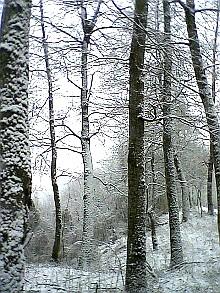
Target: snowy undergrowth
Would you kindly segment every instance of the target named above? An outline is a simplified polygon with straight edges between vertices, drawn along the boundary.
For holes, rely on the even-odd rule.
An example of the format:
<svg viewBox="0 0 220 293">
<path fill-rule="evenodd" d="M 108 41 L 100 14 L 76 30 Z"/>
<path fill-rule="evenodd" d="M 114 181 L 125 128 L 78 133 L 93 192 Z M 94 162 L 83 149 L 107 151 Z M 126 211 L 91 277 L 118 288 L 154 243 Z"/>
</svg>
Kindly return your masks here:
<svg viewBox="0 0 220 293">
<path fill-rule="evenodd" d="M 182 236 L 184 255 L 184 265 L 173 271 L 168 270 L 169 260 L 169 250 L 167 240 L 169 236 L 168 226 L 159 228 L 159 233 L 158 237 L 161 244 L 161 251 L 153 253 L 153 260 L 152 264 L 156 271 L 158 276 L 158 285 L 157 283 L 158 292 L 164 292 L 168 293 L 173 292 L 207 292 L 220 293 L 220 250 L 218 242 L 217 222 L 216 217 L 209 216 L 204 213 L 202 218 L 198 213 L 193 212 L 188 222 L 181 225 L 182 231 Z"/>
<path fill-rule="evenodd" d="M 94 272 L 94 273 L 75 270 L 67 266 L 55 266 L 47 265 L 49 266 L 41 265 L 37 266 L 30 265 L 26 270 L 25 288 L 25 292 L 40 292 L 44 293 L 49 292 L 67 292 L 71 293 L 80 292 L 121 292 L 122 285 L 117 275 L 117 273 L 113 272 L 108 274 L 101 272 Z"/>
<path fill-rule="evenodd" d="M 74 293 L 75 292 L 99 292 L 96 290 L 102 288 L 102 292 L 119 292 L 121 291 L 119 287 L 115 287 L 117 284 L 117 274 L 94 273 L 84 272 L 72 269 L 66 266 L 40 266 L 29 266 L 26 271 L 26 277 L 25 292 L 64 292 Z M 121 283 L 117 285 L 121 287 Z"/>
<path fill-rule="evenodd" d="M 188 222 L 181 225 L 185 262 L 182 266 L 172 271 L 169 270 L 169 229 L 168 224 L 162 225 L 157 228 L 159 247 L 158 251 L 153 252 L 151 241 L 150 232 L 148 232 L 147 243 L 147 260 L 149 264 L 153 269 L 156 276 L 154 282 L 150 276 L 148 282 L 151 289 L 147 292 L 163 292 L 167 293 L 178 292 L 207 292 L 220 293 L 220 249 L 218 243 L 218 239 L 216 217 L 209 216 L 205 214 L 201 217 L 196 211 L 193 211 Z M 28 266 L 26 272 L 26 292 L 96 292 L 123 292 L 125 268 L 126 246 L 126 238 L 120 238 L 115 243 L 100 245 L 100 256 L 99 267 L 93 273 L 81 272 L 73 269 L 69 266 L 33 265 Z M 167 214 L 159 220 L 163 223 L 167 221 Z"/>
</svg>

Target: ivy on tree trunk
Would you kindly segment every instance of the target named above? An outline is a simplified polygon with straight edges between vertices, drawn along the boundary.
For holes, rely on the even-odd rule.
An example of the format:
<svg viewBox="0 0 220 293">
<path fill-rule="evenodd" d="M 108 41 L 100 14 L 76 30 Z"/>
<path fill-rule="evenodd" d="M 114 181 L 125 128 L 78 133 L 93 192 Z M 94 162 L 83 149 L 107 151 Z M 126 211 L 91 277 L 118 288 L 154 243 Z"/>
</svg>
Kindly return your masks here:
<svg viewBox="0 0 220 293">
<path fill-rule="evenodd" d="M 1 197 L 0 206 L 0 291 L 6 293 L 15 293 L 22 292 L 23 288 L 24 266 L 24 248 L 27 231 L 27 226 L 28 210 L 31 205 L 31 178 L 30 155 L 28 134 L 29 130 L 28 119 L 28 67 L 29 29 L 31 10 L 31 1 L 25 0 L 5 0 L 4 2 L 0 33 L 0 199 Z"/>
</svg>

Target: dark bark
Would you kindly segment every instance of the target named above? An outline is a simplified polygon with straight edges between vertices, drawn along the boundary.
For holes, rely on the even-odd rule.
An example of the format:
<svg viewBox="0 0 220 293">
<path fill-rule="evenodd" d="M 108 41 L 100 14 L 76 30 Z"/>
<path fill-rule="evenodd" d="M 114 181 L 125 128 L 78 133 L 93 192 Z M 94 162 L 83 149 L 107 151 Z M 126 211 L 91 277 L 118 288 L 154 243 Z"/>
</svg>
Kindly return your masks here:
<svg viewBox="0 0 220 293">
<path fill-rule="evenodd" d="M 207 195 L 208 213 L 210 215 L 214 215 L 213 197 L 213 173 L 214 169 L 213 158 L 213 144 L 210 136 L 210 148 L 209 155 L 208 168 L 207 185 Z"/>
<path fill-rule="evenodd" d="M 189 204 L 188 191 L 187 184 L 182 168 L 181 163 L 179 159 L 177 154 L 175 154 L 174 157 L 174 162 L 177 174 L 177 176 L 181 186 L 182 200 L 182 220 L 183 222 L 187 222 L 189 214 Z"/>
<path fill-rule="evenodd" d="M 172 121 L 170 117 L 171 113 L 171 77 L 172 73 L 171 50 L 170 46 L 171 40 L 171 31 L 170 24 L 171 20 L 170 13 L 170 6 L 169 1 L 165 0 L 163 1 L 164 19 L 164 27 L 165 39 L 166 51 L 164 57 L 164 70 L 163 91 L 164 89 L 163 98 L 163 107 L 162 109 L 164 118 L 163 123 L 163 149 L 164 155 L 165 173 L 166 189 L 169 211 L 170 240 L 171 256 L 170 267 L 174 266 L 179 264 L 183 262 L 183 257 L 181 237 L 180 229 L 179 216 L 179 211 L 177 194 L 176 190 L 175 173 L 174 158 L 173 154 L 172 137 Z"/>
<path fill-rule="evenodd" d="M 155 200 L 156 192 L 156 181 L 155 166 L 155 157 L 154 152 L 152 152 L 151 159 L 151 164 L 152 180 L 152 205 L 153 209 L 155 208 L 155 204 L 156 204 Z"/>
<path fill-rule="evenodd" d="M 148 2 L 147 0 L 136 0 L 135 3 L 133 32 L 132 37 L 129 68 L 130 68 L 129 91 L 129 142 L 128 165 L 128 227 L 127 250 L 126 275 L 126 283 L 125 281 L 126 292 L 132 293 L 141 292 L 146 289 L 146 211 L 145 188 L 144 151 L 144 120 L 140 117 L 143 115 L 144 99 L 144 92 L 143 71 L 145 50 L 146 32 L 145 30 L 147 22 Z"/>
<path fill-rule="evenodd" d="M 198 211 L 200 212 L 201 218 L 203 214 L 202 207 L 202 201 L 201 194 L 202 196 L 201 190 L 199 187 L 197 190 L 197 201 Z"/>
<path fill-rule="evenodd" d="M 217 194 L 218 218 L 217 223 L 218 221 L 219 243 L 220 241 L 220 127 L 213 99 L 207 78 L 204 65 L 199 41 L 196 23 L 195 16 L 195 7 L 194 0 L 187 0 L 186 5 L 182 4 L 185 10 L 185 16 L 188 34 L 191 56 L 200 97 L 202 101 L 204 108 L 212 143 L 213 143 L 213 154 L 215 173 L 216 184 Z"/>
<path fill-rule="evenodd" d="M 193 195 L 193 192 L 191 191 L 191 187 L 189 190 L 189 207 L 192 208 L 193 206 L 193 197 L 192 199 Z"/>
<path fill-rule="evenodd" d="M 210 145 L 209 158 L 208 167 L 207 186 L 207 194 L 208 214 L 210 215 L 214 215 L 213 195 L 213 174 L 214 168 L 213 149 L 213 143 L 210 135 Z M 213 56 L 212 61 L 213 65 L 212 70 L 212 95 L 214 103 L 215 103 L 216 93 L 216 65 L 217 47 L 217 43 L 219 27 L 219 19 L 220 13 L 218 9 L 217 13 L 216 22 L 215 34 L 214 38 L 213 51 Z M 219 0 L 217 5 L 219 10 Z"/>
<path fill-rule="evenodd" d="M 155 214 L 156 198 L 156 182 L 155 165 L 155 157 L 154 152 L 152 152 L 151 161 L 152 182 L 152 207 L 150 211 L 148 211 L 148 215 L 150 219 L 151 231 L 151 236 L 152 240 L 153 250 L 157 250 L 158 248 L 158 242 L 156 232 Z"/>
<path fill-rule="evenodd" d="M 50 140 L 51 150 L 51 180 L 53 191 L 54 200 L 55 206 L 55 221 L 56 219 L 55 234 L 53 247 L 52 254 L 52 260 L 58 261 L 60 254 L 61 249 L 62 223 L 62 219 L 60 199 L 59 190 L 57 182 L 57 159 L 56 138 L 55 127 L 54 108 L 53 85 L 51 69 L 49 59 L 48 45 L 46 39 L 46 37 L 44 21 L 43 0 L 40 0 L 41 25 L 42 35 L 42 44 L 44 52 L 44 57 L 46 69 L 48 88 L 49 113 Z"/>
<path fill-rule="evenodd" d="M 148 212 L 149 220 L 150 218 L 151 232 L 151 236 L 152 240 L 153 250 L 157 250 L 158 248 L 158 244 L 156 232 L 156 226 L 155 215 L 153 211 L 149 211 L 151 212 Z"/>
<path fill-rule="evenodd" d="M 26 0 L 4 0 L 3 12 L 0 31 L 0 199 L 1 197 L 0 206 L 0 292 L 9 293 L 17 293 L 23 291 L 24 264 L 24 251 L 27 229 L 28 211 L 31 204 L 31 179 L 30 156 L 28 132 L 29 132 L 28 117 L 28 68 L 29 28 L 31 9 L 31 1 Z"/>
</svg>

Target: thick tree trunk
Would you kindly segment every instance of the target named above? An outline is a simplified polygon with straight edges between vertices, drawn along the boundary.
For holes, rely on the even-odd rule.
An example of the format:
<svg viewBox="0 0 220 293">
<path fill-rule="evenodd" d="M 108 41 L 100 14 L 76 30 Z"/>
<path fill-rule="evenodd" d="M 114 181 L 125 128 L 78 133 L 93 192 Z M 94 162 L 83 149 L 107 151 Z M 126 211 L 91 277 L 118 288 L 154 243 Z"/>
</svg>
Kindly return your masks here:
<svg viewBox="0 0 220 293">
<path fill-rule="evenodd" d="M 43 0 L 40 0 L 41 25 L 42 33 L 42 44 L 44 52 L 44 57 L 46 69 L 48 88 L 49 113 L 50 140 L 52 154 L 51 161 L 51 180 L 53 191 L 54 200 L 55 206 L 55 218 L 56 222 L 54 242 L 52 253 L 52 260 L 58 261 L 60 254 L 61 249 L 62 223 L 62 217 L 60 199 L 59 190 L 57 182 L 57 156 L 56 141 L 55 126 L 54 109 L 53 86 L 52 77 L 49 59 L 48 45 L 46 39 L 46 37 L 44 21 Z"/>
<path fill-rule="evenodd" d="M 182 4 L 185 10 L 185 15 L 187 27 L 189 42 L 190 49 L 195 75 L 199 91 L 199 94 L 203 104 L 205 112 L 212 143 L 213 143 L 213 157 L 214 163 L 216 184 L 217 194 L 218 216 L 218 221 L 219 241 L 220 243 L 220 127 L 213 99 L 208 82 L 203 62 L 201 50 L 198 35 L 195 18 L 195 7 L 194 0 L 187 0 L 185 5 Z"/>
<path fill-rule="evenodd" d="M 5 0 L 4 3 L 0 32 L 0 199 L 1 197 L 0 206 L 0 292 L 5 293 L 17 293 L 23 291 L 24 264 L 24 246 L 27 229 L 27 213 L 31 203 L 31 180 L 30 153 L 28 141 L 28 133 L 29 129 L 28 120 L 28 50 L 29 27 L 31 10 L 31 1 L 25 0 Z"/>
<path fill-rule="evenodd" d="M 129 142 L 128 165 L 128 227 L 127 250 L 126 275 L 126 283 L 125 281 L 126 292 L 132 293 L 139 292 L 145 292 L 147 280 L 146 279 L 146 211 L 145 188 L 144 152 L 144 120 L 140 118 L 143 114 L 144 100 L 144 90 L 143 73 L 145 49 L 147 16 L 148 8 L 148 0 L 135 0 L 134 22 L 130 56 L 130 76 L 129 83 L 130 87 L 129 92 Z"/>
<path fill-rule="evenodd" d="M 163 0 L 164 20 L 164 28 L 165 36 L 166 52 L 164 56 L 164 81 L 163 86 L 164 90 L 163 97 L 163 116 L 165 117 L 163 121 L 163 148 L 164 156 L 165 172 L 166 190 L 168 202 L 169 212 L 170 239 L 171 257 L 170 267 L 180 264 L 183 260 L 182 244 L 181 239 L 179 216 L 178 197 L 177 199 L 175 176 L 175 171 L 173 151 L 172 142 L 172 122 L 170 117 L 171 113 L 171 77 L 172 73 L 171 52 L 170 46 L 171 40 L 171 33 L 170 24 L 171 20 L 170 15 L 170 5 L 167 0 Z"/>
<path fill-rule="evenodd" d="M 93 198 L 94 198 L 93 193 L 94 193 L 93 186 L 93 170 L 92 157 L 90 147 L 90 133 L 89 110 L 88 80 L 88 62 L 89 46 L 91 35 L 93 31 L 98 15 L 101 3 L 101 0 L 99 0 L 96 12 L 94 14 L 92 23 L 90 20 L 87 19 L 86 5 L 85 8 L 82 0 L 81 5 L 81 14 L 82 26 L 84 35 L 82 44 L 81 67 L 81 81 L 82 79 L 81 98 L 82 124 L 81 139 L 82 154 L 84 170 L 84 185 L 83 200 L 84 204 L 83 215 L 83 230 L 82 241 L 81 254 L 79 262 L 79 267 L 82 268 L 87 269 L 91 268 L 92 261 L 94 261 L 95 250 L 94 247 L 94 233 Z"/>
<path fill-rule="evenodd" d="M 187 222 L 189 214 L 189 201 L 187 184 L 182 168 L 182 167 L 177 154 L 175 154 L 174 157 L 174 162 L 177 174 L 177 176 L 181 186 L 182 200 L 182 220 L 183 222 Z"/>
</svg>

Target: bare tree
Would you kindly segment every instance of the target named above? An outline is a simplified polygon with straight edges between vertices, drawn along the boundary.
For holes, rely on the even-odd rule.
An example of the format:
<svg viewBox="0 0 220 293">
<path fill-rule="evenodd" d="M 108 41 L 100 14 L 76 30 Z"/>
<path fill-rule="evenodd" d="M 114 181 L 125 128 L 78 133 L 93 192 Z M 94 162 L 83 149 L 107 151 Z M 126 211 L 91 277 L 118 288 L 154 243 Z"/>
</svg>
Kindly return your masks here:
<svg viewBox="0 0 220 293">
<path fill-rule="evenodd" d="M 180 183 L 181 188 L 182 200 L 182 220 L 183 222 L 187 222 L 188 221 L 189 207 L 189 202 L 187 186 L 186 178 L 185 178 L 181 163 L 177 154 L 175 154 L 174 157 L 174 162 L 178 179 Z"/>
<path fill-rule="evenodd" d="M 55 125 L 54 108 L 53 85 L 52 75 L 49 57 L 48 45 L 46 40 L 46 36 L 44 20 L 43 0 L 40 0 L 41 27 L 42 33 L 42 43 L 44 54 L 44 58 L 45 62 L 47 79 L 48 85 L 48 91 L 49 113 L 49 123 L 50 133 L 51 155 L 51 167 L 50 165 L 51 178 L 55 207 L 56 222 L 55 233 L 54 243 L 52 253 L 52 258 L 56 261 L 58 261 L 60 254 L 61 247 L 62 221 L 61 205 L 60 200 L 59 189 L 57 181 L 57 155 L 56 140 Z"/>
<path fill-rule="evenodd" d="M 187 27 L 189 43 L 192 61 L 200 97 L 204 107 L 208 127 L 213 145 L 213 157 L 214 163 L 216 184 L 217 194 L 218 216 L 218 220 L 219 242 L 220 240 L 220 127 L 213 99 L 203 63 L 203 59 L 199 40 L 198 35 L 196 23 L 195 14 L 196 13 L 194 0 L 187 0 L 185 5 L 182 1 L 178 1 L 183 7 L 185 11 L 185 18 Z"/>
<path fill-rule="evenodd" d="M 149 217 L 150 221 L 151 229 L 151 234 L 153 249 L 156 250 L 158 249 L 158 242 L 156 232 L 156 226 L 155 215 L 156 197 L 156 183 L 155 164 L 155 154 L 153 149 L 151 156 L 151 161 L 150 161 L 152 176 L 152 206 L 150 207 L 148 207 L 147 213 Z"/>
<path fill-rule="evenodd" d="M 133 31 L 131 45 L 130 58 L 130 62 L 129 66 L 130 70 L 130 76 L 129 83 L 130 87 L 129 94 L 129 142 L 128 165 L 128 227 L 127 250 L 126 275 L 126 292 L 141 292 L 145 290 L 147 282 L 146 277 L 146 213 L 145 190 L 144 145 L 144 121 L 141 117 L 144 111 L 144 90 L 143 73 L 145 50 L 148 4 L 148 0 L 136 0 L 135 2 Z"/>
<path fill-rule="evenodd" d="M 5 0 L 4 3 L 0 32 L 0 134 L 0 195 L 1 199 L 0 204 L 0 291 L 6 293 L 17 292 L 21 292 L 23 288 L 24 264 L 24 249 L 27 230 L 27 221 L 28 209 L 31 205 L 31 180 L 30 157 L 28 138 L 28 132 L 29 128 L 28 121 L 28 70 L 29 26 L 31 11 L 31 1 L 25 0 Z"/>
<path fill-rule="evenodd" d="M 102 0 L 98 1 L 97 7 L 92 19 L 88 19 L 86 5 L 87 5 L 86 1 L 81 0 L 80 7 L 81 5 L 81 17 L 83 32 L 82 48 L 81 63 L 81 78 L 82 80 L 81 95 L 82 126 L 81 137 L 82 154 L 84 169 L 84 190 L 83 197 L 84 203 L 83 224 L 82 249 L 81 251 L 80 266 L 83 267 L 89 266 L 92 260 L 94 252 L 93 226 L 94 226 L 93 222 L 94 218 L 93 211 L 93 168 L 91 151 L 90 146 L 91 135 L 90 133 L 89 110 L 89 100 L 90 96 L 89 93 L 88 70 L 88 60 L 90 39 L 94 29 L 100 9 L 100 7 Z"/>
<path fill-rule="evenodd" d="M 207 187 L 207 193 L 208 213 L 210 215 L 214 215 L 213 196 L 213 169 L 214 165 L 213 154 L 213 143 L 211 140 L 211 135 L 210 138 L 210 150 L 208 166 Z M 218 9 L 216 17 L 216 23 L 214 39 L 213 45 L 212 56 L 212 95 L 214 103 L 215 103 L 216 97 L 216 80 L 217 76 L 216 71 L 216 66 L 217 48 L 217 44 L 219 27 L 219 23 L 220 11 L 219 12 L 220 6 L 220 1 L 218 0 L 217 3 L 217 7 Z"/>
<path fill-rule="evenodd" d="M 183 262 L 183 257 L 181 237 L 180 231 L 179 214 L 178 199 L 176 191 L 175 172 L 172 141 L 172 130 L 171 109 L 171 81 L 172 71 L 171 50 L 170 46 L 171 42 L 171 29 L 170 25 L 171 21 L 170 10 L 170 4 L 168 0 L 163 0 L 164 22 L 164 27 L 166 52 L 164 54 L 164 63 L 163 86 L 163 109 L 162 109 L 164 118 L 163 121 L 163 149 L 164 155 L 165 173 L 166 189 L 169 211 L 170 240 L 171 256 L 171 261 L 170 263 L 171 267 Z"/>
</svg>

